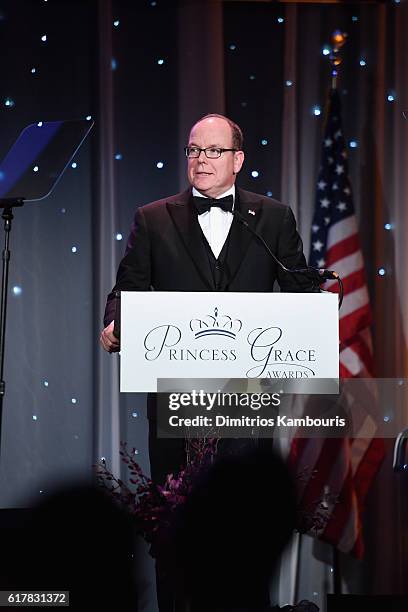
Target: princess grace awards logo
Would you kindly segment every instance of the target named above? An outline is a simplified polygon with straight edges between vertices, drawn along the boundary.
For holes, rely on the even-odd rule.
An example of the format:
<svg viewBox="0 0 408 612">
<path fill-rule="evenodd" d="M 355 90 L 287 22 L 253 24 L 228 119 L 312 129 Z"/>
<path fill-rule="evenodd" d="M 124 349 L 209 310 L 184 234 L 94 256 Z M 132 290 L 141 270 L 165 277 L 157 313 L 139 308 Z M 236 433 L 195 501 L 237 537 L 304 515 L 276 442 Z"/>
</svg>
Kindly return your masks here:
<svg viewBox="0 0 408 612">
<path fill-rule="evenodd" d="M 244 368 L 242 377 L 255 378 L 308 378 L 316 375 L 312 365 L 317 360 L 315 347 L 288 346 L 285 342 L 284 330 L 277 325 L 245 329 L 245 321 L 220 312 L 216 305 L 212 314 L 207 314 L 200 318 L 192 318 L 186 325 L 168 323 L 154 327 L 144 337 L 144 357 L 147 362 L 153 362 L 158 360 L 177 361 L 193 361 L 202 362 L 215 361 L 224 362 L 240 360 Z M 224 374 L 220 368 L 220 378 Z"/>
<path fill-rule="evenodd" d="M 207 336 L 222 336 L 234 339 L 235 340 L 237 334 L 242 328 L 242 321 L 238 319 L 233 320 L 230 316 L 226 314 L 219 316 L 219 311 L 217 307 L 214 308 L 214 315 L 208 315 L 202 319 L 192 319 L 190 322 L 190 328 L 194 333 L 195 340 Z"/>
</svg>

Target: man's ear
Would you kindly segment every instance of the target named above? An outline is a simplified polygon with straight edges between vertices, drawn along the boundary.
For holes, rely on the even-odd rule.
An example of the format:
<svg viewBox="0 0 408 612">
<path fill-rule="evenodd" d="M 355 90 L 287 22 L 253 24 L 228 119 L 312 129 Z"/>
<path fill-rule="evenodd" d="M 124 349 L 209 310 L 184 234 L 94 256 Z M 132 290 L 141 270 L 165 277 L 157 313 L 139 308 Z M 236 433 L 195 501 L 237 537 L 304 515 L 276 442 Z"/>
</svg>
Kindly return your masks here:
<svg viewBox="0 0 408 612">
<path fill-rule="evenodd" d="M 238 174 L 241 169 L 244 162 L 244 160 L 245 156 L 243 151 L 238 151 L 234 153 L 234 170 L 233 174 L 235 175 Z"/>
</svg>

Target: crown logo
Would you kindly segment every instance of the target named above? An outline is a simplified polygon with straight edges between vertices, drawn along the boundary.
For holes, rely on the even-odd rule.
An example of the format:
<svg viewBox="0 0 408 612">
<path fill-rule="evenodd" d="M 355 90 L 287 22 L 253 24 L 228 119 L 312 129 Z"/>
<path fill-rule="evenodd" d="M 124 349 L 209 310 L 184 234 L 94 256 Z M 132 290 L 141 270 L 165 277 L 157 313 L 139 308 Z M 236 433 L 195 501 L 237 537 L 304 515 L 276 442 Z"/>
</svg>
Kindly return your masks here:
<svg viewBox="0 0 408 612">
<path fill-rule="evenodd" d="M 223 336 L 235 339 L 237 334 L 242 329 L 242 322 L 238 319 L 233 320 L 230 316 L 225 314 L 219 315 L 218 307 L 214 307 L 214 315 L 207 315 L 201 319 L 195 318 L 190 321 L 190 328 L 196 339 L 206 336 Z"/>
</svg>

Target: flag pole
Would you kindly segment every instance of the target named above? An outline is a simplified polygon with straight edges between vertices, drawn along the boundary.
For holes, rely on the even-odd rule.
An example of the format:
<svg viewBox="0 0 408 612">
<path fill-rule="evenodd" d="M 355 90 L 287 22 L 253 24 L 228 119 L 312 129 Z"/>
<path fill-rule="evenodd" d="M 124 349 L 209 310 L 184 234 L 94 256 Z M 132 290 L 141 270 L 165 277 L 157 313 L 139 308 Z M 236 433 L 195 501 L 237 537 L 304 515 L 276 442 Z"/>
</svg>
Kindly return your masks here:
<svg viewBox="0 0 408 612">
<path fill-rule="evenodd" d="M 342 63 L 342 59 L 340 52 L 346 41 L 348 34 L 339 30 L 335 30 L 333 33 L 331 38 L 332 46 L 329 56 L 331 67 L 331 86 L 332 90 L 337 90 L 339 68 Z M 342 591 L 342 578 L 340 552 L 335 545 L 332 545 L 333 567 L 333 590 L 335 595 L 341 595 Z"/>
</svg>

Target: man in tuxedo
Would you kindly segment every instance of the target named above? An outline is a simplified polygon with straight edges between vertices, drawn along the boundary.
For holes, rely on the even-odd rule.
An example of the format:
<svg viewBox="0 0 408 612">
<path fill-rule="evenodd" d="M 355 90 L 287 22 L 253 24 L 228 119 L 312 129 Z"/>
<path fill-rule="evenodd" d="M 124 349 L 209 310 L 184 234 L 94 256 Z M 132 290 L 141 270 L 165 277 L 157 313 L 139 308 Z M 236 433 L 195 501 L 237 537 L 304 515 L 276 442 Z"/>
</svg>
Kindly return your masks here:
<svg viewBox="0 0 408 612">
<path fill-rule="evenodd" d="M 237 188 L 234 183 L 244 161 L 242 130 L 233 121 L 221 115 L 206 115 L 192 127 L 186 149 L 188 179 L 191 187 L 182 193 L 151 203 L 137 209 L 125 255 L 119 266 L 115 287 L 108 297 L 104 320 L 105 326 L 100 338 L 103 348 L 110 353 L 120 350 L 119 340 L 114 334 L 114 321 L 117 304 L 116 292 L 120 290 L 270 292 L 277 280 L 281 290 L 294 292 L 313 291 L 312 283 L 301 275 L 284 272 L 274 260 L 261 240 L 252 233 L 251 229 L 259 234 L 279 260 L 288 268 L 306 268 L 302 244 L 292 211 L 286 206 L 272 199 Z M 149 451 L 152 479 L 162 484 L 167 473 L 178 471 L 185 462 L 184 441 L 179 439 L 159 439 L 156 435 L 156 421 L 157 403 L 154 395 L 149 394 L 147 412 L 149 420 Z M 159 609 L 163 610 L 172 609 L 169 605 L 171 587 L 165 579 L 158 582 Z"/>
<path fill-rule="evenodd" d="M 188 179 L 192 187 L 181 193 L 149 204 L 137 209 L 125 255 L 119 266 L 116 285 L 108 297 L 104 320 L 106 326 L 100 337 L 103 348 L 109 352 L 119 351 L 119 341 L 113 333 L 116 304 L 115 291 L 122 290 L 267 292 L 272 291 L 276 279 L 282 291 L 312 291 L 311 282 L 300 275 L 284 273 L 270 256 L 265 247 L 233 213 L 237 211 L 250 227 L 260 234 L 277 257 L 288 268 L 306 268 L 301 239 L 296 230 L 296 223 L 290 208 L 270 198 L 236 188 L 235 181 L 244 161 L 242 130 L 234 122 L 219 115 L 207 115 L 192 127 L 186 152 L 188 167 Z"/>
<path fill-rule="evenodd" d="M 182 193 L 137 208 L 125 255 L 119 266 L 115 288 L 108 296 L 104 320 L 105 326 L 100 338 L 103 348 L 110 353 L 120 350 L 119 340 L 113 333 L 116 308 L 116 292 L 121 290 L 270 292 L 276 280 L 282 291 L 296 292 L 313 291 L 311 281 L 301 275 L 284 272 L 269 254 L 264 244 L 252 233 L 250 227 L 258 233 L 281 262 L 289 269 L 306 267 L 301 238 L 297 232 L 294 216 L 290 208 L 270 198 L 237 188 L 234 182 L 244 162 L 243 137 L 240 127 L 225 116 L 211 114 L 202 118 L 192 127 L 186 149 L 188 179 L 191 187 Z M 163 453 L 158 440 L 155 441 L 155 422 L 156 402 L 151 395 L 148 399 L 148 414 L 150 425 L 150 455 L 152 475 L 162 479 L 172 469 L 178 469 L 183 460 L 179 440 L 161 440 L 168 446 L 174 444 L 173 462 L 169 452 Z"/>
</svg>

